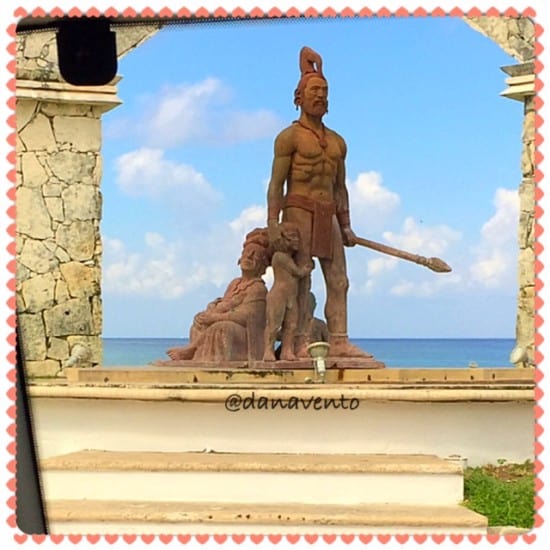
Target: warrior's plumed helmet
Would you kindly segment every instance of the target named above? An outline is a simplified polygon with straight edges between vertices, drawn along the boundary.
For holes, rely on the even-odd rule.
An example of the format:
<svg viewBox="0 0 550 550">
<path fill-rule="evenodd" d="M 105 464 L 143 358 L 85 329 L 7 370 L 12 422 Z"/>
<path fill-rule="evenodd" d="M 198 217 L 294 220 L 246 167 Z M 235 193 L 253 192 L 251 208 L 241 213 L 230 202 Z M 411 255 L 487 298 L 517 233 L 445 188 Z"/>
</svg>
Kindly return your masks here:
<svg viewBox="0 0 550 550">
<path fill-rule="evenodd" d="M 301 99 L 301 96 L 309 78 L 316 76 L 316 77 L 321 78 L 326 81 L 322 71 L 322 59 L 320 55 L 309 47 L 303 47 L 300 52 L 299 61 L 301 76 L 300 80 L 294 93 L 294 102 L 297 107 Z"/>
</svg>

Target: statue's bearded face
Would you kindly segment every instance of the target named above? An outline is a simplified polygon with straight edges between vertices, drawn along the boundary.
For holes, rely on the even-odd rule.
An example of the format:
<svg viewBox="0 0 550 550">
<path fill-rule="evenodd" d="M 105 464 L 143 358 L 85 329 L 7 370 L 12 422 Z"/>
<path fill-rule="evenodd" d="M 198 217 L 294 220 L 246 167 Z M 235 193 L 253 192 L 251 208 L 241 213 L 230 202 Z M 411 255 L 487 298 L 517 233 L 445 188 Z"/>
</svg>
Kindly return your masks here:
<svg viewBox="0 0 550 550">
<path fill-rule="evenodd" d="M 328 85 L 325 80 L 316 76 L 308 79 L 302 94 L 301 103 L 302 110 L 307 114 L 315 116 L 323 116 L 328 110 Z"/>
</svg>

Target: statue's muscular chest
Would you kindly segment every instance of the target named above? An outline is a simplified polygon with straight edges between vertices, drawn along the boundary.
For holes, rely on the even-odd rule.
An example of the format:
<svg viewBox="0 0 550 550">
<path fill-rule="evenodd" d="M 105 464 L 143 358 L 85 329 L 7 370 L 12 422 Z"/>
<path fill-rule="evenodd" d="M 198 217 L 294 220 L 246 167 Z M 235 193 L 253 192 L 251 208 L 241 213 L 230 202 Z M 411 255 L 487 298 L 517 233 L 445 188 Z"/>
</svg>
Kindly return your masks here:
<svg viewBox="0 0 550 550">
<path fill-rule="evenodd" d="M 314 132 L 308 128 L 297 127 L 295 135 L 295 150 L 294 159 L 297 164 L 308 164 L 313 167 L 318 165 L 332 171 L 336 168 L 338 161 L 341 156 L 339 144 L 335 136 L 326 131 L 322 132 Z"/>
</svg>

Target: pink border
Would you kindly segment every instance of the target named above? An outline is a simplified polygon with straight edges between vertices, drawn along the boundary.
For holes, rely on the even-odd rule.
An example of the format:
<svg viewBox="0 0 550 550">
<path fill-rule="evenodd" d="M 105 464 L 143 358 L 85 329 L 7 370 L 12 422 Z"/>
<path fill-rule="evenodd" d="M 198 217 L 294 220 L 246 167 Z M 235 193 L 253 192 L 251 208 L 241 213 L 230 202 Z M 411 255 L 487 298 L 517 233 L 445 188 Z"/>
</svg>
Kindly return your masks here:
<svg viewBox="0 0 550 550">
<path fill-rule="evenodd" d="M 176 11 L 166 8 L 156 12 L 149 7 L 139 12 L 130 7 L 122 11 L 110 8 L 102 12 L 94 7 L 85 12 L 76 7 L 66 12 L 57 7 L 48 12 L 39 7 L 31 11 L 18 7 L 13 11 L 14 18 L 47 16 L 56 17 L 67 15 L 74 17 L 88 16 L 133 17 L 206 17 L 224 18 L 230 15 L 234 17 L 300 17 L 395 17 L 492 16 L 522 16 L 535 18 L 537 12 L 531 7 L 519 11 L 511 7 L 503 11 L 491 7 L 485 13 L 475 7 L 466 12 L 457 7 L 447 12 L 439 7 L 430 12 L 420 7 L 413 11 L 401 8 L 393 12 L 385 7 L 374 12 L 366 7 L 357 12 L 348 7 L 339 12 L 330 7 L 320 11 L 312 7 L 302 12 L 292 7 L 285 13 L 276 8 L 265 11 L 257 7 L 248 12 L 239 7 L 228 13 L 222 6 L 210 12 L 204 7 L 192 12 L 185 8 Z M 330 544 L 337 542 L 348 544 L 356 540 L 366 544 L 376 539 L 381 543 L 396 542 L 403 544 L 410 540 L 420 544 L 430 539 L 438 545 L 447 540 L 456 544 L 466 540 L 476 544 L 484 539 L 493 544 L 502 539 L 509 543 L 514 543 L 520 539 L 530 545 L 538 539 L 535 533 L 520 535 L 300 535 L 95 535 L 29 535 L 15 532 L 12 539 L 19 544 L 31 541 L 40 544 L 48 539 L 57 544 L 64 542 L 78 543 L 84 539 L 95 545 L 103 537 L 107 543 L 124 542 L 131 544 L 139 538 L 144 543 L 160 542 L 167 544 L 173 541 L 188 543 L 193 538 L 202 545 L 211 542 L 222 544 L 228 540 L 240 544 L 246 541 L 257 544 L 267 541 L 276 544 L 284 540 L 294 545 L 301 540 L 311 544 L 320 541 Z M 10 241 L 6 250 L 12 258 L 6 267 L 13 276 L 7 284 L 12 294 L 8 300 L 8 305 L 13 312 L 7 319 L 9 330 L 7 341 L 11 347 L 15 348 L 16 303 L 15 296 L 16 279 L 15 241 L 16 129 L 15 100 L 16 48 L 15 35 L 16 23 L 7 26 L 7 32 L 12 39 L 7 49 L 13 58 L 8 65 L 8 70 L 15 76 L 7 82 L 7 88 L 12 94 L 7 103 L 13 112 L 6 121 L 13 130 L 6 138 L 11 150 L 7 157 L 12 166 L 6 177 L 13 184 L 6 193 L 12 204 L 6 212 L 12 221 L 7 230 Z M 8 471 L 13 475 L 8 482 L 8 487 L 13 494 L 6 503 L 13 512 L 7 519 L 7 524 L 13 529 L 17 529 L 15 510 L 15 422 L 11 422 L 7 431 L 11 439 L 6 450 L 14 457 L 7 464 Z M 535 345 L 537 349 L 544 340 L 540 330 L 544 322 L 539 312 L 543 302 L 538 294 L 544 285 L 540 277 L 544 267 L 540 260 L 535 259 L 535 328 Z M 544 448 L 538 439 L 544 431 L 541 421 L 544 411 L 538 403 L 544 394 L 537 385 L 535 392 L 535 472 L 540 475 L 544 467 L 538 457 Z M 539 131 L 544 122 L 538 113 L 543 102 L 540 96 L 535 96 L 535 115 L 535 165 L 540 166 L 543 156 L 538 148 L 544 139 Z M 538 76 L 544 66 L 537 58 L 544 49 L 538 40 L 544 31 L 540 24 L 535 23 L 535 55 L 535 91 L 540 92 L 544 85 Z M 543 248 L 539 240 L 544 231 L 540 221 L 544 213 L 538 203 L 535 207 L 535 253 L 538 258 Z M 544 193 L 541 187 L 543 173 L 538 167 L 535 171 L 535 200 L 539 202 Z M 544 358 L 538 348 L 535 352 L 535 380 L 538 384 L 544 377 L 540 367 Z M 535 528 L 540 528 L 544 521 L 538 512 L 545 503 L 537 494 L 535 498 Z M 7 374 L 8 381 L 15 384 L 15 351 L 10 351 L 6 357 L 12 367 Z M 7 394 L 12 403 L 6 411 L 10 419 L 15 420 L 15 385 Z M 544 483 L 538 476 L 535 481 L 535 490 L 539 492 Z"/>
</svg>

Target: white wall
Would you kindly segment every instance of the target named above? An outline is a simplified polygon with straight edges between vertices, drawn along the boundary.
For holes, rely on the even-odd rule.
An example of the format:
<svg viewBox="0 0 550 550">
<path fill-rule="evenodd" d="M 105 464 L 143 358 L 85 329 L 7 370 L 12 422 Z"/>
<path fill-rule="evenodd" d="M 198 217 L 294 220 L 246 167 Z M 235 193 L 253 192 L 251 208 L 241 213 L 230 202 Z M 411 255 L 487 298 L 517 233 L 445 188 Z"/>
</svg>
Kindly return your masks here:
<svg viewBox="0 0 550 550">
<path fill-rule="evenodd" d="M 218 451 L 248 452 L 381 453 L 410 453 L 435 454 L 442 457 L 457 454 L 468 458 L 469 466 L 505 459 L 514 463 L 533 458 L 534 436 L 533 401 L 505 401 L 414 402 L 361 400 L 356 410 L 250 410 L 228 413 L 223 402 L 143 401 L 123 399 L 48 398 L 34 397 L 32 403 L 36 435 L 41 458 L 86 449 L 149 451 L 200 451 L 206 448 Z"/>
</svg>

